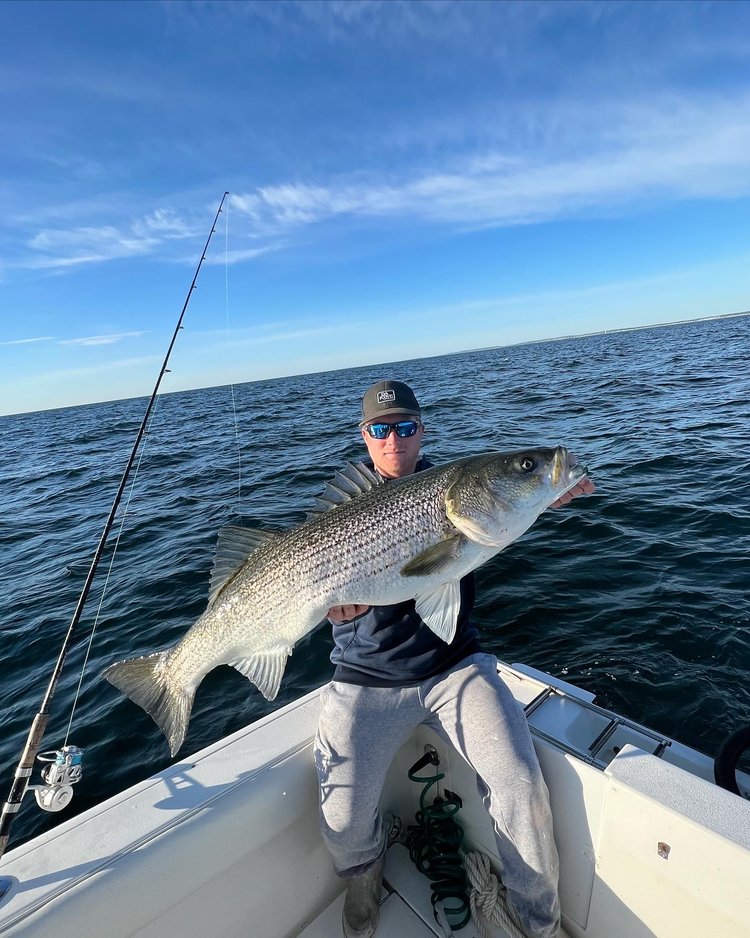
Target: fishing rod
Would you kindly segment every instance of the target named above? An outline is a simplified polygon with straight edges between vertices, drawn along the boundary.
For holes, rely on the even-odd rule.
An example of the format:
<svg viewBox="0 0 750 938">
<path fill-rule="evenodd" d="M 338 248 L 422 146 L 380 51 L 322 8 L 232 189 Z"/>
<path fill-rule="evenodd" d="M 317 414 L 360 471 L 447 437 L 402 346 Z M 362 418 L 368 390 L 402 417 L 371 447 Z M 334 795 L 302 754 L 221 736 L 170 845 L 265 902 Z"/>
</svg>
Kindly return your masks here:
<svg viewBox="0 0 750 938">
<path fill-rule="evenodd" d="M 78 624 L 111 529 L 164 375 L 168 372 L 168 362 L 194 289 L 220 214 L 229 192 L 224 192 L 215 216 L 160 370 L 91 564 L 40 708 L 33 721 L 16 771 L 11 789 L 0 816 L 0 859 L 5 853 L 12 823 L 20 808 L 23 797 L 27 793 L 34 763 L 47 726 L 50 705 Z M 67 746 L 60 752 L 39 755 L 40 760 L 51 763 L 43 771 L 42 776 L 48 787 L 35 786 L 39 805 L 47 810 L 61 810 L 72 798 L 72 784 L 80 780 L 82 751 L 74 746 Z"/>
</svg>

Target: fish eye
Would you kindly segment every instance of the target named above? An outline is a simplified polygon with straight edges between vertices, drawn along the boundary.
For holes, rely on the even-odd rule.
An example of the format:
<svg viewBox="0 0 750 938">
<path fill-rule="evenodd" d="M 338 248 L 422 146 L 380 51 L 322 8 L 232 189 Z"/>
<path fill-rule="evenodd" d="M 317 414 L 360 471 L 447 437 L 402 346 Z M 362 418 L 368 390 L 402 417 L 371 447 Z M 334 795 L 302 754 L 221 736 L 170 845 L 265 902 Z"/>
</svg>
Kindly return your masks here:
<svg viewBox="0 0 750 938">
<path fill-rule="evenodd" d="M 521 469 L 526 472 L 530 472 L 534 469 L 536 464 L 535 460 L 528 456 L 525 456 L 520 458 L 519 464 Z"/>
</svg>

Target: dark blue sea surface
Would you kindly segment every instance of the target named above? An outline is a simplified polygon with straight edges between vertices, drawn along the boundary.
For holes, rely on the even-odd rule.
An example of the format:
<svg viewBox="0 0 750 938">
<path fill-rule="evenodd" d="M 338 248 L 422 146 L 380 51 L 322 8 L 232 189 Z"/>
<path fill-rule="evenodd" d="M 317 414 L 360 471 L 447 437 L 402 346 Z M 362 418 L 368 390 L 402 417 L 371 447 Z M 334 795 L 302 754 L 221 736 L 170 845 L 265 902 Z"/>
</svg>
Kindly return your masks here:
<svg viewBox="0 0 750 938">
<path fill-rule="evenodd" d="M 411 382 L 424 406 L 425 451 L 436 463 L 480 451 L 562 443 L 588 465 L 598 492 L 563 509 L 547 511 L 524 537 L 479 570 L 477 618 L 486 648 L 508 662 L 523 661 L 592 690 L 600 703 L 712 755 L 731 730 L 750 721 L 750 315 L 472 352 L 395 364 L 244 384 L 231 389 L 219 387 L 159 398 L 132 489 L 128 489 L 53 703 L 43 750 L 63 745 L 84 660 L 89 653 L 68 741 L 85 748 L 84 775 L 71 805 L 59 814 L 43 814 L 29 795 L 13 827 L 15 844 L 170 764 L 165 739 L 149 717 L 100 677 L 103 669 L 115 660 L 164 648 L 179 639 L 205 608 L 216 533 L 227 523 L 256 521 L 280 527 L 297 523 L 334 470 L 364 454 L 357 428 L 361 393 L 371 382 L 387 376 Z M 0 418 L 0 689 L 0 798 L 5 799 L 24 740 L 44 692 L 147 402 L 139 399 Z M 269 703 L 238 672 L 223 666 L 210 674 L 198 691 L 183 756 L 287 703 L 330 678 L 330 637 L 324 626 L 297 644 L 276 701 Z"/>
</svg>

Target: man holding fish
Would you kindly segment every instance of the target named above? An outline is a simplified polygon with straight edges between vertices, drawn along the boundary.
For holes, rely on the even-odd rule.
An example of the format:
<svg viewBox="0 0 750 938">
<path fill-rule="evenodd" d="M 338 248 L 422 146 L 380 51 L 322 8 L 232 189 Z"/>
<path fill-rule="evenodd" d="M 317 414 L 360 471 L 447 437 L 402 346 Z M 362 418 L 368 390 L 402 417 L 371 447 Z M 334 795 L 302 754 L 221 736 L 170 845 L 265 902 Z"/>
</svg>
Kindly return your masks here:
<svg viewBox="0 0 750 938">
<path fill-rule="evenodd" d="M 227 663 L 248 678 L 268 700 L 276 699 L 288 659 L 296 643 L 329 615 L 334 627 L 336 673 L 325 691 L 316 754 L 321 790 L 323 835 L 333 855 L 336 870 L 350 880 L 343 919 L 346 938 L 368 938 L 374 934 L 386 835 L 377 804 L 390 759 L 417 723 L 428 723 L 460 750 L 475 769 L 495 826 L 509 904 L 531 938 L 552 938 L 558 931 L 557 864 L 548 798 L 523 714 L 497 675 L 494 657 L 482 654 L 470 617 L 475 596 L 471 572 L 522 535 L 545 508 L 593 490 L 585 471 L 563 447 L 480 454 L 431 468 L 418 454 L 424 429 L 412 389 L 399 382 L 381 382 L 364 394 L 362 432 L 375 468 L 355 464 L 336 474 L 306 521 L 286 531 L 230 526 L 220 532 L 205 611 L 173 647 L 109 665 L 103 675 L 151 715 L 166 736 L 172 756 L 185 742 L 196 689 L 208 672 Z"/>
<path fill-rule="evenodd" d="M 529 938 L 552 938 L 559 933 L 558 864 L 548 796 L 524 714 L 497 672 L 495 657 L 481 652 L 478 629 L 470 621 L 475 598 L 473 572 L 460 578 L 454 639 L 448 643 L 422 621 L 412 599 L 392 605 L 342 604 L 328 610 L 335 644 L 331 658 L 337 669 L 325 693 L 315 751 L 321 794 L 321 828 L 338 874 L 349 880 L 342 921 L 345 938 L 369 938 L 375 934 L 388 830 L 378 804 L 392 758 L 418 724 L 426 723 L 462 754 L 477 773 L 478 784 L 494 824 L 508 907 Z M 360 429 L 375 471 L 385 481 L 405 478 L 431 467 L 420 451 L 424 430 L 419 403 L 409 385 L 396 381 L 380 381 L 365 392 Z M 584 475 L 550 504 L 555 508 L 595 489 Z M 532 462 L 544 462 L 531 450 L 519 470 L 533 472 Z M 441 560 L 430 554 L 424 566 Z M 464 536 L 478 535 L 468 524 Z"/>
</svg>

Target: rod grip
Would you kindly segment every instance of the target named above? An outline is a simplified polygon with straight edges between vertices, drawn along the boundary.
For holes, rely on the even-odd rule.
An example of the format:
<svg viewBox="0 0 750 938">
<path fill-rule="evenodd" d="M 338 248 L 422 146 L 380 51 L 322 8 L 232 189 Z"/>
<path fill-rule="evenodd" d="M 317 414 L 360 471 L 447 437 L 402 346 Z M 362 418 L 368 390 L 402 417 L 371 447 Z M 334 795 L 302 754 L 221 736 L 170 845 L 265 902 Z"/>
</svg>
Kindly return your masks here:
<svg viewBox="0 0 750 938">
<path fill-rule="evenodd" d="M 0 816 L 0 858 L 4 855 L 9 839 L 12 822 L 19 810 L 23 798 L 27 790 L 33 769 L 35 759 L 45 732 L 48 720 L 48 714 L 39 712 L 35 717 L 30 729 L 22 755 L 17 767 L 11 789 Z"/>
</svg>

